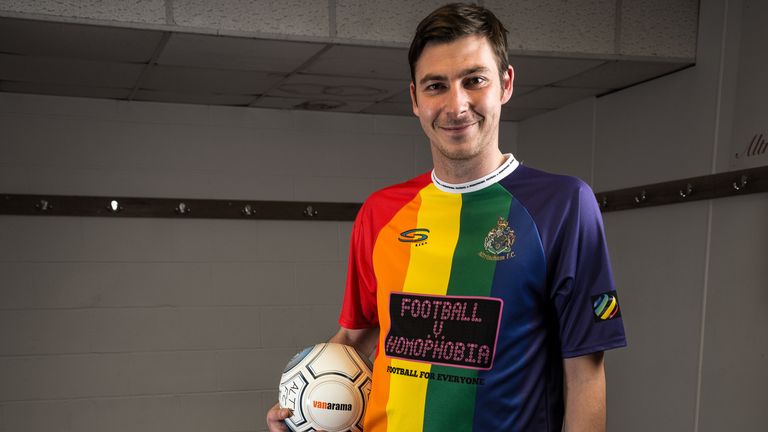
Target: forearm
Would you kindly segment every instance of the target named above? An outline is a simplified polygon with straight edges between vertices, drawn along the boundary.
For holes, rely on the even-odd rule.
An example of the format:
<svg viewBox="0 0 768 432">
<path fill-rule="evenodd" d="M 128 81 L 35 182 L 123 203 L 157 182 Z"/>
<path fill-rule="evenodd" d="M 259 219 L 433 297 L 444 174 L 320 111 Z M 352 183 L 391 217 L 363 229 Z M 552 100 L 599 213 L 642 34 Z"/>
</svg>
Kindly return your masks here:
<svg viewBox="0 0 768 432">
<path fill-rule="evenodd" d="M 567 360 L 565 368 L 566 377 L 565 382 L 565 413 L 564 432 L 604 432 L 606 428 L 606 401 L 605 378 L 602 353 L 583 357 L 575 367 L 573 363 L 569 366 Z"/>
<path fill-rule="evenodd" d="M 351 346 L 355 348 L 365 355 L 370 357 L 376 347 L 379 332 L 377 327 L 375 328 L 361 329 L 348 329 L 341 327 L 337 333 L 330 338 L 328 342 L 338 343 Z"/>
</svg>

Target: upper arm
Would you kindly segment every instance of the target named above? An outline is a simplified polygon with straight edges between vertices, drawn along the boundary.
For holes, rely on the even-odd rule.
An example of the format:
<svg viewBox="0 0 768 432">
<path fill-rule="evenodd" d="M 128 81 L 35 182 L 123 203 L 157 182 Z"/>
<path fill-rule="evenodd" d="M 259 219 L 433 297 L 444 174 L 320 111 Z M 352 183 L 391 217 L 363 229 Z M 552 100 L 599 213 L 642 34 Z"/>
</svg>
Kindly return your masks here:
<svg viewBox="0 0 768 432">
<path fill-rule="evenodd" d="M 329 342 L 339 343 L 351 346 L 355 348 L 366 356 L 370 357 L 376 348 L 379 331 L 379 327 L 374 327 L 359 329 L 353 329 L 342 327 L 340 327 L 337 333 L 329 339 Z"/>
<path fill-rule="evenodd" d="M 564 368 L 565 388 L 573 388 L 577 386 L 592 383 L 604 386 L 605 381 L 604 368 L 604 353 L 601 351 L 585 355 L 564 359 L 563 364 Z"/>
</svg>

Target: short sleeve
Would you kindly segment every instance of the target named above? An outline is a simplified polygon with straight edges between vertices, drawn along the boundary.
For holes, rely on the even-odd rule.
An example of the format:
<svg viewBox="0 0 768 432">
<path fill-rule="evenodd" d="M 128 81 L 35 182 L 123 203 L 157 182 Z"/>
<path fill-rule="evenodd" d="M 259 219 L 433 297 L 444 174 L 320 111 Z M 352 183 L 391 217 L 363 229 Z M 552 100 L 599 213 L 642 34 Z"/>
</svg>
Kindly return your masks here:
<svg viewBox="0 0 768 432">
<path fill-rule="evenodd" d="M 625 346 L 626 341 L 620 307 L 611 269 L 602 218 L 593 192 L 587 185 L 579 181 L 578 186 L 562 216 L 556 251 L 552 256 L 552 296 L 559 323 L 562 356 L 568 358 Z"/>
<path fill-rule="evenodd" d="M 357 329 L 374 327 L 378 325 L 378 317 L 376 299 L 376 281 L 373 270 L 372 258 L 374 239 L 371 231 L 370 206 L 365 203 L 358 213 L 353 226 L 350 244 L 345 292 L 339 322 L 341 326 L 346 328 Z"/>
</svg>

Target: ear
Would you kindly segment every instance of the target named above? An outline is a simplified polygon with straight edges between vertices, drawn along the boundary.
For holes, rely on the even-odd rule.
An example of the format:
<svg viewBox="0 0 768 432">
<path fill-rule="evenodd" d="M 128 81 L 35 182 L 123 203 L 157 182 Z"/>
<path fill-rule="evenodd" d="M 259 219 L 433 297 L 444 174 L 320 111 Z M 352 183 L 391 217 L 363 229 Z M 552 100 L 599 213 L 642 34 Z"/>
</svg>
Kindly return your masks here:
<svg viewBox="0 0 768 432">
<path fill-rule="evenodd" d="M 415 86 L 413 82 L 411 82 L 410 85 L 410 95 L 412 103 L 412 110 L 415 116 L 419 118 L 419 112 L 416 94 L 416 90 Z"/>
<path fill-rule="evenodd" d="M 502 98 L 501 103 L 502 105 L 508 102 L 511 97 L 513 93 L 514 69 L 510 64 L 507 69 L 503 75 L 502 82 Z"/>
</svg>

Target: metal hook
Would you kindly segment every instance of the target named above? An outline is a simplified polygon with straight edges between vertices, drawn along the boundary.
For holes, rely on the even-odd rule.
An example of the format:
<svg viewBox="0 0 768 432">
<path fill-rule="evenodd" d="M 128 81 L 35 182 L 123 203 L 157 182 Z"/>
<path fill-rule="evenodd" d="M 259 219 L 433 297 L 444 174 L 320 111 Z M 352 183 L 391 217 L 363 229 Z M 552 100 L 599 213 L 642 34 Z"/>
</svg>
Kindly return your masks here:
<svg viewBox="0 0 768 432">
<path fill-rule="evenodd" d="M 113 213 L 118 212 L 124 210 L 124 207 L 120 205 L 118 201 L 116 200 L 111 200 L 107 207 L 108 210 Z"/>
<path fill-rule="evenodd" d="M 640 193 L 640 195 L 636 195 L 634 198 L 635 202 L 638 204 L 645 202 L 647 200 L 647 196 L 646 191 L 644 188 Z"/>
<path fill-rule="evenodd" d="M 181 215 L 188 214 L 191 212 L 191 208 L 188 207 L 184 202 L 180 202 L 175 209 L 176 212 Z"/>
<path fill-rule="evenodd" d="M 318 211 L 314 209 L 311 205 L 308 205 L 304 211 L 303 213 L 304 215 L 309 217 L 313 217 L 318 215 Z"/>
<path fill-rule="evenodd" d="M 689 183 L 687 183 L 685 189 L 683 189 L 679 190 L 679 194 L 682 198 L 686 198 L 690 196 L 693 192 L 693 186 Z"/>
<path fill-rule="evenodd" d="M 608 206 L 608 197 L 605 195 L 603 195 L 599 203 L 600 207 L 604 209 Z"/>
<path fill-rule="evenodd" d="M 243 215 L 248 216 L 254 215 L 253 214 L 254 212 L 252 207 L 250 204 L 246 204 L 242 209 L 241 211 Z"/>
<path fill-rule="evenodd" d="M 53 206 L 46 200 L 40 200 L 38 204 L 35 207 L 37 210 L 45 212 L 53 209 Z"/>
<path fill-rule="evenodd" d="M 742 175 L 738 181 L 737 182 L 733 182 L 732 187 L 733 185 L 734 190 L 739 191 L 743 189 L 747 186 L 748 182 L 749 179 L 747 175 Z"/>
</svg>

